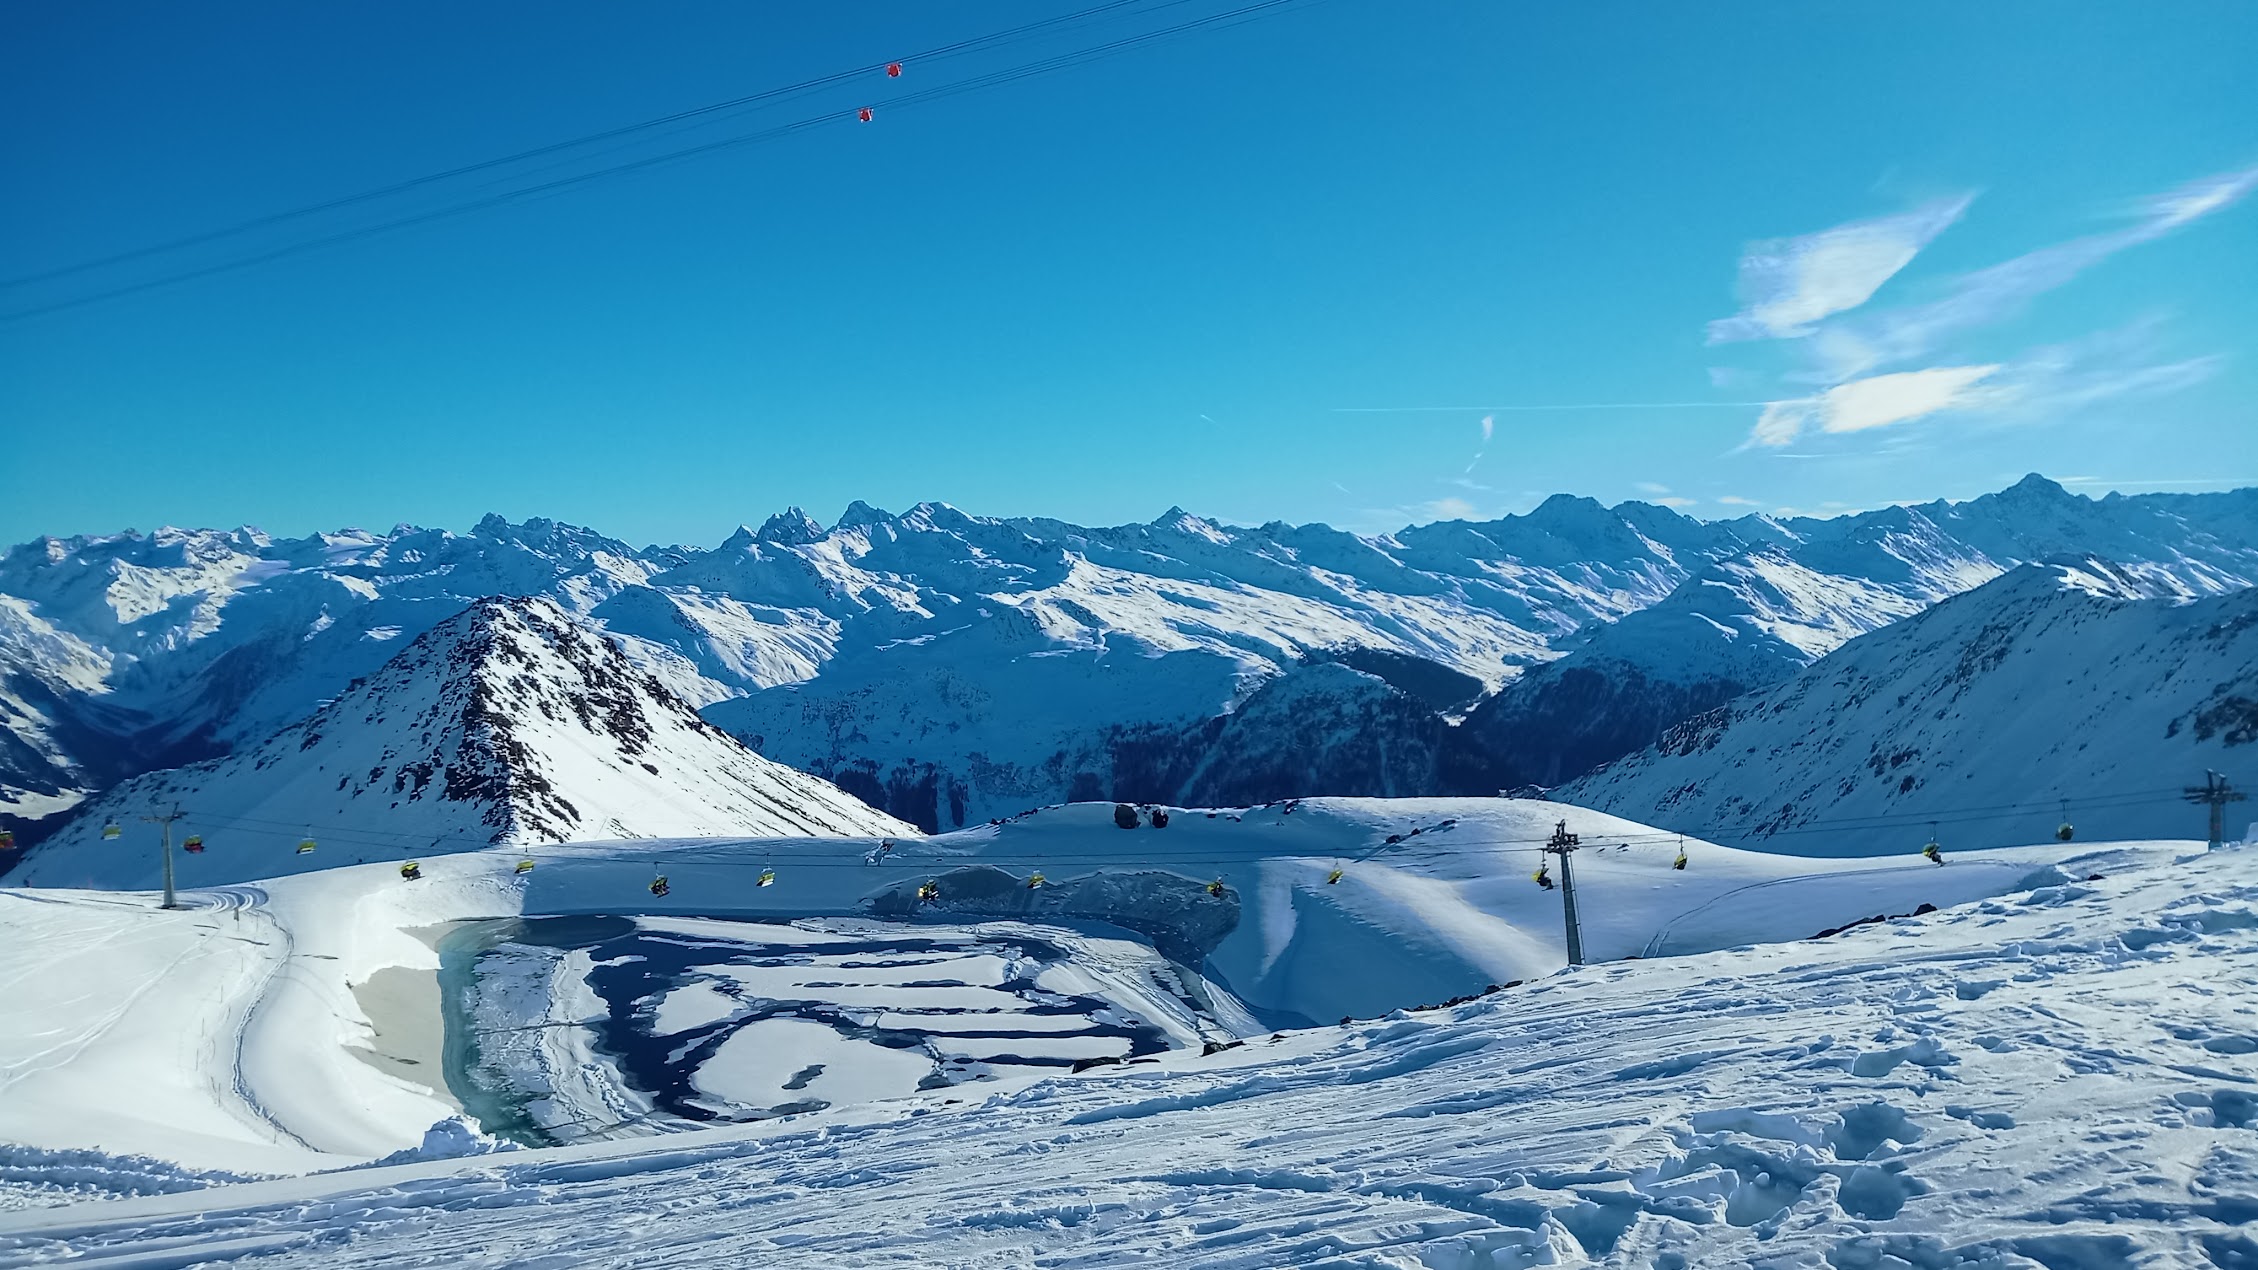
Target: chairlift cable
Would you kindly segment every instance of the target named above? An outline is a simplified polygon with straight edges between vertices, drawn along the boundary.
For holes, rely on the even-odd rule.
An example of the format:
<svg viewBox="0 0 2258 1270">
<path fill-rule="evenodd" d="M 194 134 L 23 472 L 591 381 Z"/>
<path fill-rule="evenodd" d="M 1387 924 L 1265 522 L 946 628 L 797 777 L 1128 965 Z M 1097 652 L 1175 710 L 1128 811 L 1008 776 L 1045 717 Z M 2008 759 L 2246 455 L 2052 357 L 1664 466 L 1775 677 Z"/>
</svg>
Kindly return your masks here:
<svg viewBox="0 0 2258 1270">
<path fill-rule="evenodd" d="M 903 57 L 834 72 L 817 77 L 426 174 L 347 195 L 249 219 L 207 231 L 25 275 L 0 280 L 0 288 L 12 288 L 55 279 L 220 240 L 262 228 L 391 196 L 448 180 L 779 99 L 882 72 L 897 79 L 904 63 L 923 63 L 1008 44 L 1031 33 L 1095 17 L 1148 2 L 1144 0 L 1112 0 L 1094 7 L 939 46 Z M 1156 8 L 1171 7 L 1189 0 L 1163 0 Z"/>
<path fill-rule="evenodd" d="M 0 314 L 0 323 L 19 321 L 248 268 L 284 258 L 574 188 L 599 179 L 631 173 L 732 148 L 780 138 L 826 124 L 858 118 L 872 108 L 850 106 L 762 130 L 706 142 L 377 223 L 288 244 L 259 253 Z M 894 97 L 878 104 L 889 108 L 926 103 L 997 87 L 1092 62 L 1198 30 L 1251 21 L 1267 11 L 1315 0 L 1257 0 L 1238 8 L 1064 54 Z"/>
</svg>

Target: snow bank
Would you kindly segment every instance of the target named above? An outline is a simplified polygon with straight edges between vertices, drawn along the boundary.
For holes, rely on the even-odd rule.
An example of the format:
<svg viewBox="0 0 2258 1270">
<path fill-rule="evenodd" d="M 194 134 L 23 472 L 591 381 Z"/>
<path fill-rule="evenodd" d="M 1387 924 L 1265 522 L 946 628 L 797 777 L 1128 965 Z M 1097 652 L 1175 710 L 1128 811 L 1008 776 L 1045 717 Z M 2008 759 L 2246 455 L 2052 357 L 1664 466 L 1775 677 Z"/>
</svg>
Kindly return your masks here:
<svg viewBox="0 0 2258 1270">
<path fill-rule="evenodd" d="M 50 1150 L 92 1149 L 247 1173 L 295 1173 L 376 1159 L 417 1147 L 428 1127 L 458 1113 L 442 1077 L 363 1056 L 413 1020 L 371 1020 L 354 988 L 382 972 L 436 974 L 433 928 L 471 919 L 577 914 L 790 919 L 864 914 L 866 900 L 976 865 L 1021 879 L 1143 873 L 1175 879 L 1168 903 L 1213 905 L 1218 915 L 1203 967 L 1128 971 L 1086 937 L 1069 968 L 1184 1044 L 1414 1006 L 1554 973 L 1564 961 L 1560 895 L 1531 883 L 1540 844 L 1561 819 L 1583 838 L 1576 864 L 1586 950 L 1593 960 L 1676 954 L 1802 937 L 1866 917 L 2008 893 L 2057 860 L 2073 878 L 2168 857 L 2173 844 L 2050 845 L 1955 857 L 1941 869 L 1917 859 L 1805 861 L 1688 842 L 1689 868 L 1671 868 L 1678 840 L 1629 821 L 1560 805 L 1506 800 L 1315 800 L 1222 812 L 1141 810 L 1123 830 L 1111 804 L 1040 809 L 1003 823 L 930 839 L 660 840 L 537 847 L 534 872 L 515 875 L 516 851 L 434 857 L 416 883 L 379 864 L 187 893 L 188 911 L 159 913 L 148 895 L 0 890 L 0 918 L 16 956 L 0 1006 L 0 1140 Z M 634 1116 L 636 1095 L 581 1053 L 529 1055 L 524 1071 L 593 1073 L 561 1097 L 569 1114 L 602 1104 L 609 1123 Z M 573 1022 L 594 1006 L 565 996 L 586 975 L 543 972 L 525 1007 Z M 1014 901 L 941 899 L 938 916 L 950 924 L 1052 920 L 1016 911 Z M 562 1027 L 526 1034 L 538 1046 L 584 1046 Z M 1206 1001 L 1206 1021 L 1170 1016 L 1180 998 Z M 1110 933 L 1123 939 L 1143 917 L 1132 903 Z M 669 894 L 651 895 L 653 874 L 669 876 Z"/>
<path fill-rule="evenodd" d="M 1567 971 L 1469 1003 L 1045 1081 L 954 1111 L 923 1105 L 838 1112 L 657 1139 L 415 1165 L 0 1217 L 0 1260 L 136 1265 L 261 1253 L 263 1267 L 441 1264 L 742 1266 L 1141 1264 L 1225 1266 L 1830 1266 L 1839 1270 L 2246 1265 L 2258 1251 L 2248 1229 L 2258 1188 L 2258 1029 L 2240 1008 L 2258 964 L 2258 854 L 2222 851 L 1849 931 L 1829 939 Z"/>
</svg>

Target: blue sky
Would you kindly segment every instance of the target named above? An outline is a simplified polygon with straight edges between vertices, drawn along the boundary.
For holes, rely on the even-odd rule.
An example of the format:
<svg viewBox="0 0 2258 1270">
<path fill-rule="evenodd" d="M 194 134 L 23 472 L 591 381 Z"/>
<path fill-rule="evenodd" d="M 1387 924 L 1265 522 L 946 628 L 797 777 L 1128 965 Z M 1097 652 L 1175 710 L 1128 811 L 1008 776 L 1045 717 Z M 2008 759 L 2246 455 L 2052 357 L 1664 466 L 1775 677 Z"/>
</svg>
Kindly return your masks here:
<svg viewBox="0 0 2258 1270">
<path fill-rule="evenodd" d="M 65 278 L 0 289 L 1 317 L 688 146 L 872 105 L 779 138 L 90 305 L 0 322 L 0 540 L 161 524 L 258 525 L 278 533 L 552 515 L 639 542 L 710 542 L 789 503 L 829 520 L 851 499 L 1118 523 L 1181 506 L 1229 521 L 1320 520 L 1362 530 L 1523 510 L 1553 491 L 1666 501 L 1702 517 L 1971 496 L 2038 469 L 2088 492 L 2258 484 L 2258 7 L 2232 0 L 2152 6 L 1997 3 L 1504 4 L 1457 0 L 1307 0 L 1049 76 L 892 108 L 889 99 L 1231 7 L 1243 0 L 1138 0 L 1101 23 L 837 84 L 788 100 Z M 1093 0 L 982 4 L 240 3 L 157 6 L 93 1 L 0 11 L 0 276 L 14 278 L 1070 12 Z"/>
</svg>

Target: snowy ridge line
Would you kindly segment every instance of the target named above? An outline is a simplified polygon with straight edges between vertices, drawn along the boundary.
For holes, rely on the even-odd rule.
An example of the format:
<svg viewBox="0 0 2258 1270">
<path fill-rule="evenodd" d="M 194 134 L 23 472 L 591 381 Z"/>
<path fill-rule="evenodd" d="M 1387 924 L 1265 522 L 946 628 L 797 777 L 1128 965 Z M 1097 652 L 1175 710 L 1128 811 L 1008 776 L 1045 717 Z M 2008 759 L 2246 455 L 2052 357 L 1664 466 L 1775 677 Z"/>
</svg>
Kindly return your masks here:
<svg viewBox="0 0 2258 1270">
<path fill-rule="evenodd" d="M 828 528 L 794 509 L 710 549 L 632 546 L 568 524 L 488 518 L 467 534 L 409 528 L 278 540 L 253 530 L 45 539 L 0 552 L 0 724 L 19 742 L 0 747 L 0 812 L 42 821 L 141 771 L 239 751 L 336 697 L 422 633 L 487 595 L 539 596 L 603 630 L 637 668 L 769 759 L 824 777 L 928 832 L 970 826 L 1029 805 L 1104 796 L 1177 805 L 1234 806 L 1314 791 L 1398 796 L 1551 786 L 1651 742 L 1674 723 L 1785 677 L 1848 640 L 2038 559 L 2098 557 L 2126 562 L 2073 570 L 2117 595 L 2216 596 L 2258 580 L 2258 494 L 2086 499 L 2036 477 L 1993 496 L 1822 520 L 1698 522 L 1657 506 L 1556 497 L 1528 515 L 1359 536 L 1316 526 L 1227 527 L 1173 510 L 1147 524 L 1092 529 L 1049 520 L 978 517 L 932 502 L 896 515 L 858 504 Z M 1718 810 L 1697 822 L 1726 827 L 1741 815 Z"/>
<path fill-rule="evenodd" d="M 915 1258 L 940 1265 L 1145 1264 L 1223 1268 L 1304 1265 L 1693 1267 L 1768 1264 L 1847 1270 L 2242 1265 L 2249 1256 L 2258 1029 L 2217 1002 L 2258 988 L 2258 852 L 2215 852 L 2090 883 L 2064 883 L 1795 945 L 1588 967 L 1455 1007 L 1284 1035 L 1208 1056 L 1184 1051 L 1145 1067 L 1047 1079 L 960 1109 L 842 1114 L 498 1158 L 439 1160 L 0 1217 L 0 1256 L 29 1264 L 170 1265 L 260 1251 L 277 1270 L 460 1264 L 840 1267 Z"/>
<path fill-rule="evenodd" d="M 1994 821 L 2040 812 L 2163 805 L 2185 801 L 2182 788 L 2167 787 L 1947 809 L 1817 819 L 1759 835 L 1754 832 L 1765 822 L 1752 820 L 1739 825 L 1607 835 L 1608 842 L 1665 845 L 1684 838 L 1720 842 L 1829 833 L 1872 828 L 1961 825 Z M 441 843 L 460 843 L 456 850 L 485 850 L 495 845 L 487 839 L 463 835 L 420 836 L 346 827 L 324 827 L 318 836 L 356 845 L 413 849 L 421 845 L 427 853 L 437 853 Z M 181 822 L 195 830 L 207 825 L 224 827 L 247 825 L 281 834 L 289 844 L 305 836 L 306 824 L 245 817 L 200 817 L 190 810 Z M 1531 836 L 1515 838 L 1452 839 L 1455 845 L 1467 848 L 1497 846 L 1542 846 L 1549 838 Z M 520 843 L 524 855 L 539 860 L 545 852 L 561 853 L 554 858 L 569 858 L 586 849 L 578 843 Z M 1039 858 L 986 857 L 991 862 L 1042 863 Z M 1138 859 L 1164 859 L 1168 852 L 1140 849 Z M 717 837 L 709 840 L 716 845 L 760 840 L 751 838 Z M 898 846 L 927 840 L 921 835 L 904 835 L 894 840 Z M 826 867 L 848 867 L 857 861 L 806 861 Z M 1381 843 L 1370 854 L 1376 855 L 1398 844 Z M 849 837 L 825 841 L 860 843 L 865 838 Z M 1172 813 L 1189 815 L 1200 809 L 1170 808 Z M 1259 809 L 1251 807 L 1227 809 L 1241 814 Z"/>
<path fill-rule="evenodd" d="M 2089 566 L 2023 565 L 1990 582 L 1841 646 L 1795 675 L 1675 725 L 1656 742 L 1554 789 L 1554 798 L 1670 824 L 1725 824 L 1753 818 L 1752 839 L 1781 838 L 1783 849 L 1814 827 L 1920 822 L 1920 805 L 2018 800 L 2082 812 L 2078 831 L 2104 839 L 2171 835 L 2173 823 L 2156 807 L 2180 803 L 2210 770 L 2243 787 L 2253 778 L 2248 742 L 2258 734 L 2258 588 L 2198 597 L 2158 598 L 2093 587 Z M 2158 787 L 2155 799 L 2091 800 L 2090 791 Z M 1871 849 L 1876 835 L 1850 828 L 1854 847 Z"/>
<path fill-rule="evenodd" d="M 319 833 L 338 827 L 337 844 L 368 838 L 442 852 L 448 845 L 607 839 L 654 835 L 905 833 L 913 827 L 814 777 L 763 758 L 706 721 L 625 655 L 616 642 L 549 599 L 487 598 L 434 626 L 310 716 L 226 757 L 134 777 L 101 795 L 28 853 L 20 875 L 32 885 L 146 885 L 156 858 L 120 849 L 110 830 L 151 806 L 192 808 L 189 830 L 234 825 L 176 864 L 185 884 L 238 881 L 321 867 Z M 261 850 L 277 840 L 307 844 L 271 861 Z"/>
</svg>

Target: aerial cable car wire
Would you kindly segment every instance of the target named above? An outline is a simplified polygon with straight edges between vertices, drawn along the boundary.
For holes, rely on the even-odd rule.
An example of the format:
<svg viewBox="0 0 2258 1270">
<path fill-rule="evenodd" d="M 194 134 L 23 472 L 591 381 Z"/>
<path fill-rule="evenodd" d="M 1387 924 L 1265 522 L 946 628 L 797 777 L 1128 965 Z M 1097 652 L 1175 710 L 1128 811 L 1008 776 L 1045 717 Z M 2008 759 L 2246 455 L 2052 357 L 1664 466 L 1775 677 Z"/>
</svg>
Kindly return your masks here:
<svg viewBox="0 0 2258 1270">
<path fill-rule="evenodd" d="M 495 157 L 243 221 L 231 225 L 38 272 L 0 280 L 0 288 L 24 286 L 217 241 L 270 226 L 403 193 L 448 180 L 792 96 L 867 76 L 882 69 L 889 78 L 899 78 L 906 61 L 929 62 L 1012 43 L 1035 33 L 1096 18 L 1149 2 L 1145 0 L 1111 0 L 1096 6 L 940 46 L 888 62 L 865 65 Z M 1172 7 L 1188 0 L 1165 0 L 1154 8 Z"/>
<path fill-rule="evenodd" d="M 0 314 L 0 323 L 23 320 L 248 268 L 322 248 L 336 246 L 583 185 L 599 179 L 631 173 L 732 148 L 780 138 L 829 123 L 861 118 L 871 106 L 830 111 L 759 131 L 706 142 L 377 223 L 301 241 L 231 260 Z M 920 104 L 996 87 L 1082 65 L 1194 31 L 1255 20 L 1260 14 L 1286 6 L 1312 4 L 1316 0 L 1257 0 L 1237 8 L 995 72 L 981 74 L 889 99 L 887 107 Z"/>
</svg>

